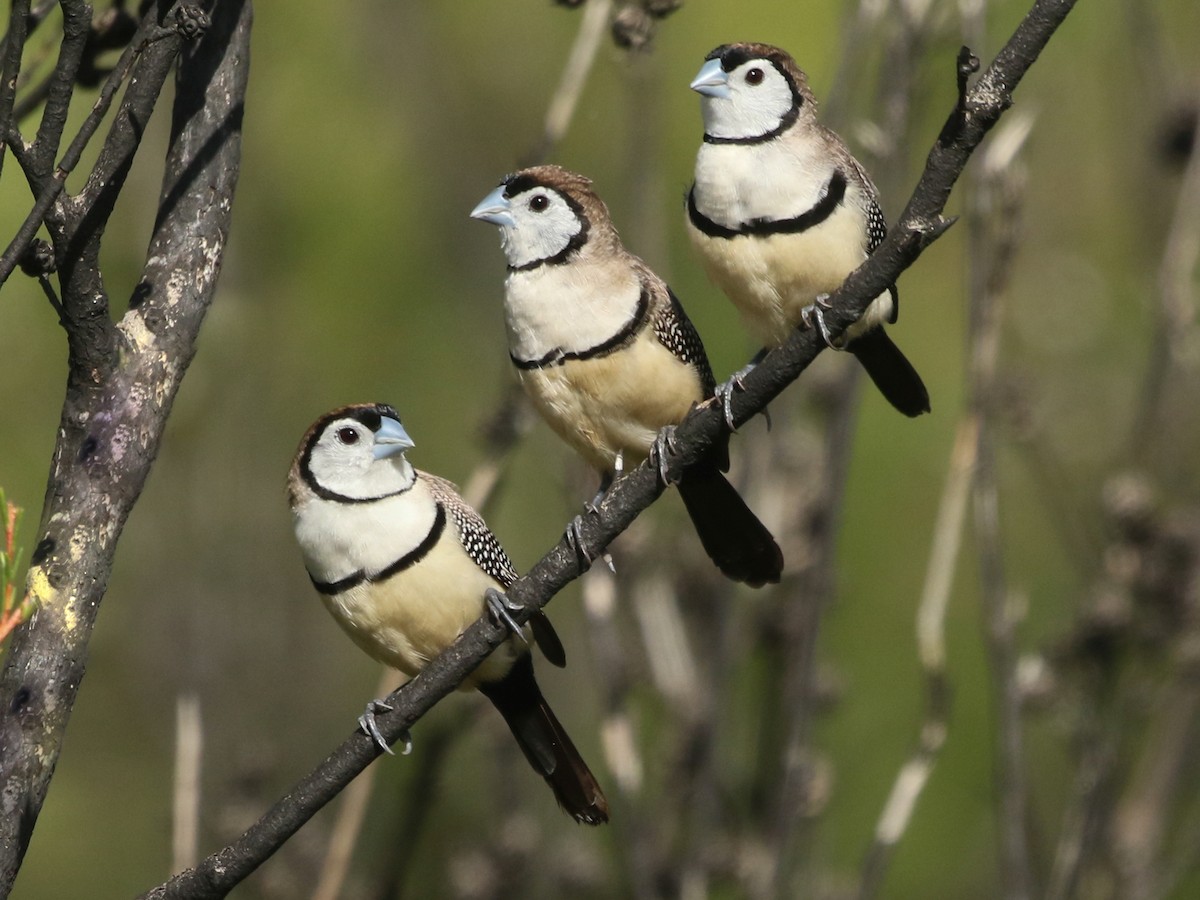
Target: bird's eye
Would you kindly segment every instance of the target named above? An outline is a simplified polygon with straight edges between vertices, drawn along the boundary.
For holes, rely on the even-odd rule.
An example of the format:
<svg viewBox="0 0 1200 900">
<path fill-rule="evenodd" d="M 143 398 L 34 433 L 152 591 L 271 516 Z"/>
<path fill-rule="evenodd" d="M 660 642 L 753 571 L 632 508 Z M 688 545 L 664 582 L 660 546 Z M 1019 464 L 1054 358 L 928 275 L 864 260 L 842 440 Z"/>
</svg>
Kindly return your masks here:
<svg viewBox="0 0 1200 900">
<path fill-rule="evenodd" d="M 546 210 L 550 204 L 549 198 L 542 194 L 538 194 L 531 198 L 529 202 L 529 208 L 533 211 L 539 213 Z"/>
<path fill-rule="evenodd" d="M 762 83 L 765 74 L 761 68 L 756 67 L 749 70 L 746 74 L 745 79 L 748 84 L 752 86 L 756 86 Z"/>
<path fill-rule="evenodd" d="M 359 441 L 360 436 L 357 430 L 351 427 L 343 427 L 337 431 L 337 438 L 342 444 L 349 445 L 354 445 Z"/>
</svg>

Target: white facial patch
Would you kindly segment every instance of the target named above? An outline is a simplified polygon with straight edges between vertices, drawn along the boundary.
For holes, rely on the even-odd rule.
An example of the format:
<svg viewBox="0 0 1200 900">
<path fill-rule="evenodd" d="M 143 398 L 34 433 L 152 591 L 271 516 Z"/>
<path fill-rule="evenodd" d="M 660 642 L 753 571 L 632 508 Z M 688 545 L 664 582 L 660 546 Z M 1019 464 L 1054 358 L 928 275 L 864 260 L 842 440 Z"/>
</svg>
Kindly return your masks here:
<svg viewBox="0 0 1200 900">
<path fill-rule="evenodd" d="M 510 266 L 522 267 L 552 258 L 566 250 L 572 240 L 583 231 L 584 223 L 561 194 L 547 187 L 537 186 L 524 191 L 510 199 L 513 224 L 501 227 L 501 245 Z"/>
<path fill-rule="evenodd" d="M 796 103 L 790 84 L 781 72 L 768 60 L 751 60 L 742 64 L 729 73 L 729 97 L 703 96 L 701 105 L 706 134 L 712 137 L 735 140 L 758 137 L 776 130 Z"/>
<path fill-rule="evenodd" d="M 408 486 L 413 479 L 413 470 L 401 454 L 378 460 L 374 456 L 374 432 L 355 418 L 348 417 L 332 421 L 324 430 L 312 450 L 309 466 L 313 479 L 320 487 L 350 499 L 369 499 L 389 495 Z"/>
</svg>

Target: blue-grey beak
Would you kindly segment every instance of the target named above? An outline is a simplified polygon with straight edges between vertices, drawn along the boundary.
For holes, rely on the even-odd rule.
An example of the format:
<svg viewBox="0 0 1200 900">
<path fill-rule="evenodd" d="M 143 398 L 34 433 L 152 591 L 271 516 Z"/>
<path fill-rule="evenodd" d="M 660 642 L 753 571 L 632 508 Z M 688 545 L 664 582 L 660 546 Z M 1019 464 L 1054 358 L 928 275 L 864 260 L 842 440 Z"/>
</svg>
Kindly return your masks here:
<svg viewBox="0 0 1200 900">
<path fill-rule="evenodd" d="M 500 226 L 511 226 L 515 223 L 511 213 L 511 203 L 504 195 L 505 185 L 500 185 L 483 199 L 470 213 L 470 217 L 491 223 Z"/>
<path fill-rule="evenodd" d="M 378 429 L 375 433 L 373 455 L 375 459 L 383 459 L 414 447 L 414 443 L 402 425 L 398 420 L 384 416 Z"/>
<path fill-rule="evenodd" d="M 690 88 L 703 95 L 718 98 L 727 98 L 731 95 L 728 83 L 728 74 L 723 70 L 719 58 L 706 61 L 690 84 Z"/>
</svg>

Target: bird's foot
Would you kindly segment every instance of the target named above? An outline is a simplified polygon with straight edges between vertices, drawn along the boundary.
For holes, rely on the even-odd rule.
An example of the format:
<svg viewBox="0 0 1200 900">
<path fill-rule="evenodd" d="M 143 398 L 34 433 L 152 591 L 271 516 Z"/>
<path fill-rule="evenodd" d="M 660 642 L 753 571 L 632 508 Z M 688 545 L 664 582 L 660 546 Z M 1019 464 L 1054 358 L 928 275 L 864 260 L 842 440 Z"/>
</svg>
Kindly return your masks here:
<svg viewBox="0 0 1200 900">
<path fill-rule="evenodd" d="M 590 568 L 593 558 L 584 545 L 582 530 L 583 519 L 582 515 L 576 515 L 568 525 L 565 534 L 568 544 L 575 553 L 581 569 Z"/>
<path fill-rule="evenodd" d="M 726 426 L 731 433 L 737 431 L 732 408 L 732 398 L 735 393 L 745 391 L 744 380 L 759 364 L 767 354 L 767 349 L 763 348 L 744 366 L 733 373 L 728 380 L 720 384 L 715 388 L 714 395 L 721 406 L 724 421 Z M 761 412 L 767 420 L 769 431 L 771 423 L 769 414 L 765 408 Z"/>
<path fill-rule="evenodd" d="M 516 622 L 511 613 L 521 611 L 525 606 L 513 602 L 503 593 L 493 588 L 488 588 L 485 593 L 485 602 L 487 607 L 497 624 L 507 628 L 512 634 L 528 644 L 528 640 L 525 635 L 521 626 Z"/>
<path fill-rule="evenodd" d="M 589 514 L 598 514 L 600 506 L 607 494 L 607 486 L 603 485 L 590 500 L 586 501 L 584 505 L 585 511 Z"/>
<path fill-rule="evenodd" d="M 824 311 L 832 308 L 829 299 L 829 294 L 820 294 L 814 298 L 814 302 L 803 308 L 800 313 L 802 323 L 807 328 L 812 328 L 815 323 L 828 347 L 835 350 L 845 349 L 834 341 L 824 319 Z"/>
<path fill-rule="evenodd" d="M 577 515 L 568 525 L 565 534 L 568 544 L 575 553 L 581 570 L 588 570 L 595 559 L 584 545 L 582 530 L 583 519 L 582 515 Z M 615 575 L 616 569 L 611 556 L 608 552 L 603 552 L 600 557 Z M 589 512 L 595 514 L 597 510 L 589 508 Z"/>
<path fill-rule="evenodd" d="M 675 436 L 676 425 L 667 425 L 660 430 L 650 448 L 649 455 L 652 464 L 656 467 L 658 476 L 662 485 L 667 486 L 672 483 L 668 470 L 670 458 L 677 452 L 677 442 Z"/>
<path fill-rule="evenodd" d="M 360 729 L 375 742 L 380 749 L 390 755 L 395 755 L 379 728 L 375 718 L 376 714 L 389 712 L 394 709 L 391 705 L 380 699 L 369 701 L 363 714 L 358 718 L 357 722 Z M 401 734 L 400 739 L 403 743 L 402 755 L 408 755 L 412 749 L 412 738 L 407 730 Z"/>
<path fill-rule="evenodd" d="M 596 494 L 585 505 L 585 510 L 589 513 L 594 514 L 598 513 L 600 505 L 608 494 L 613 482 L 623 471 L 623 452 L 618 452 L 614 460 L 613 472 L 604 474 Z"/>
<path fill-rule="evenodd" d="M 731 433 L 737 431 L 732 408 L 732 397 L 735 392 L 741 392 L 745 390 L 743 378 L 755 368 L 756 364 L 752 362 L 741 369 L 732 374 L 728 380 L 718 385 L 715 390 L 715 396 L 720 403 L 725 425 Z"/>
</svg>

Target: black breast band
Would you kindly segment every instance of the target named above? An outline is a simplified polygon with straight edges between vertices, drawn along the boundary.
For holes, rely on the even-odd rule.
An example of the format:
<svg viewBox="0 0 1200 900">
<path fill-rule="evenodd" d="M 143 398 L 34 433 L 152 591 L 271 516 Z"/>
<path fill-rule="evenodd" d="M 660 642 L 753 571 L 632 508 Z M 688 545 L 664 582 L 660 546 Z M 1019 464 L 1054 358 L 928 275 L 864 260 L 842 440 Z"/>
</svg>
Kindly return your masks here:
<svg viewBox="0 0 1200 900">
<path fill-rule="evenodd" d="M 794 234 L 801 233 L 825 221 L 841 204 L 845 195 L 847 181 L 841 170 L 836 170 L 831 178 L 821 199 L 812 207 L 800 215 L 791 218 L 774 220 L 759 218 L 732 228 L 719 224 L 700 213 L 694 199 L 694 184 L 687 197 L 687 212 L 692 225 L 709 237 L 728 239 L 745 236 L 767 236 L 777 234 Z"/>
<path fill-rule="evenodd" d="M 566 351 L 556 347 L 536 360 L 523 360 L 510 353 L 511 362 L 519 369 L 524 370 L 540 369 L 561 365 L 568 361 L 593 359 L 607 355 L 623 347 L 639 332 L 645 323 L 649 309 L 650 299 L 648 288 L 643 287 L 637 307 L 631 319 L 613 336 L 598 344 L 580 351 Z"/>
<path fill-rule="evenodd" d="M 434 547 L 443 533 L 446 522 L 446 513 L 442 504 L 438 503 L 434 522 L 429 532 L 419 545 L 377 573 L 369 576 L 361 570 L 335 582 L 321 582 L 310 575 L 310 579 L 317 591 L 324 595 L 332 596 L 366 583 L 380 583 L 420 562 Z"/>
</svg>

